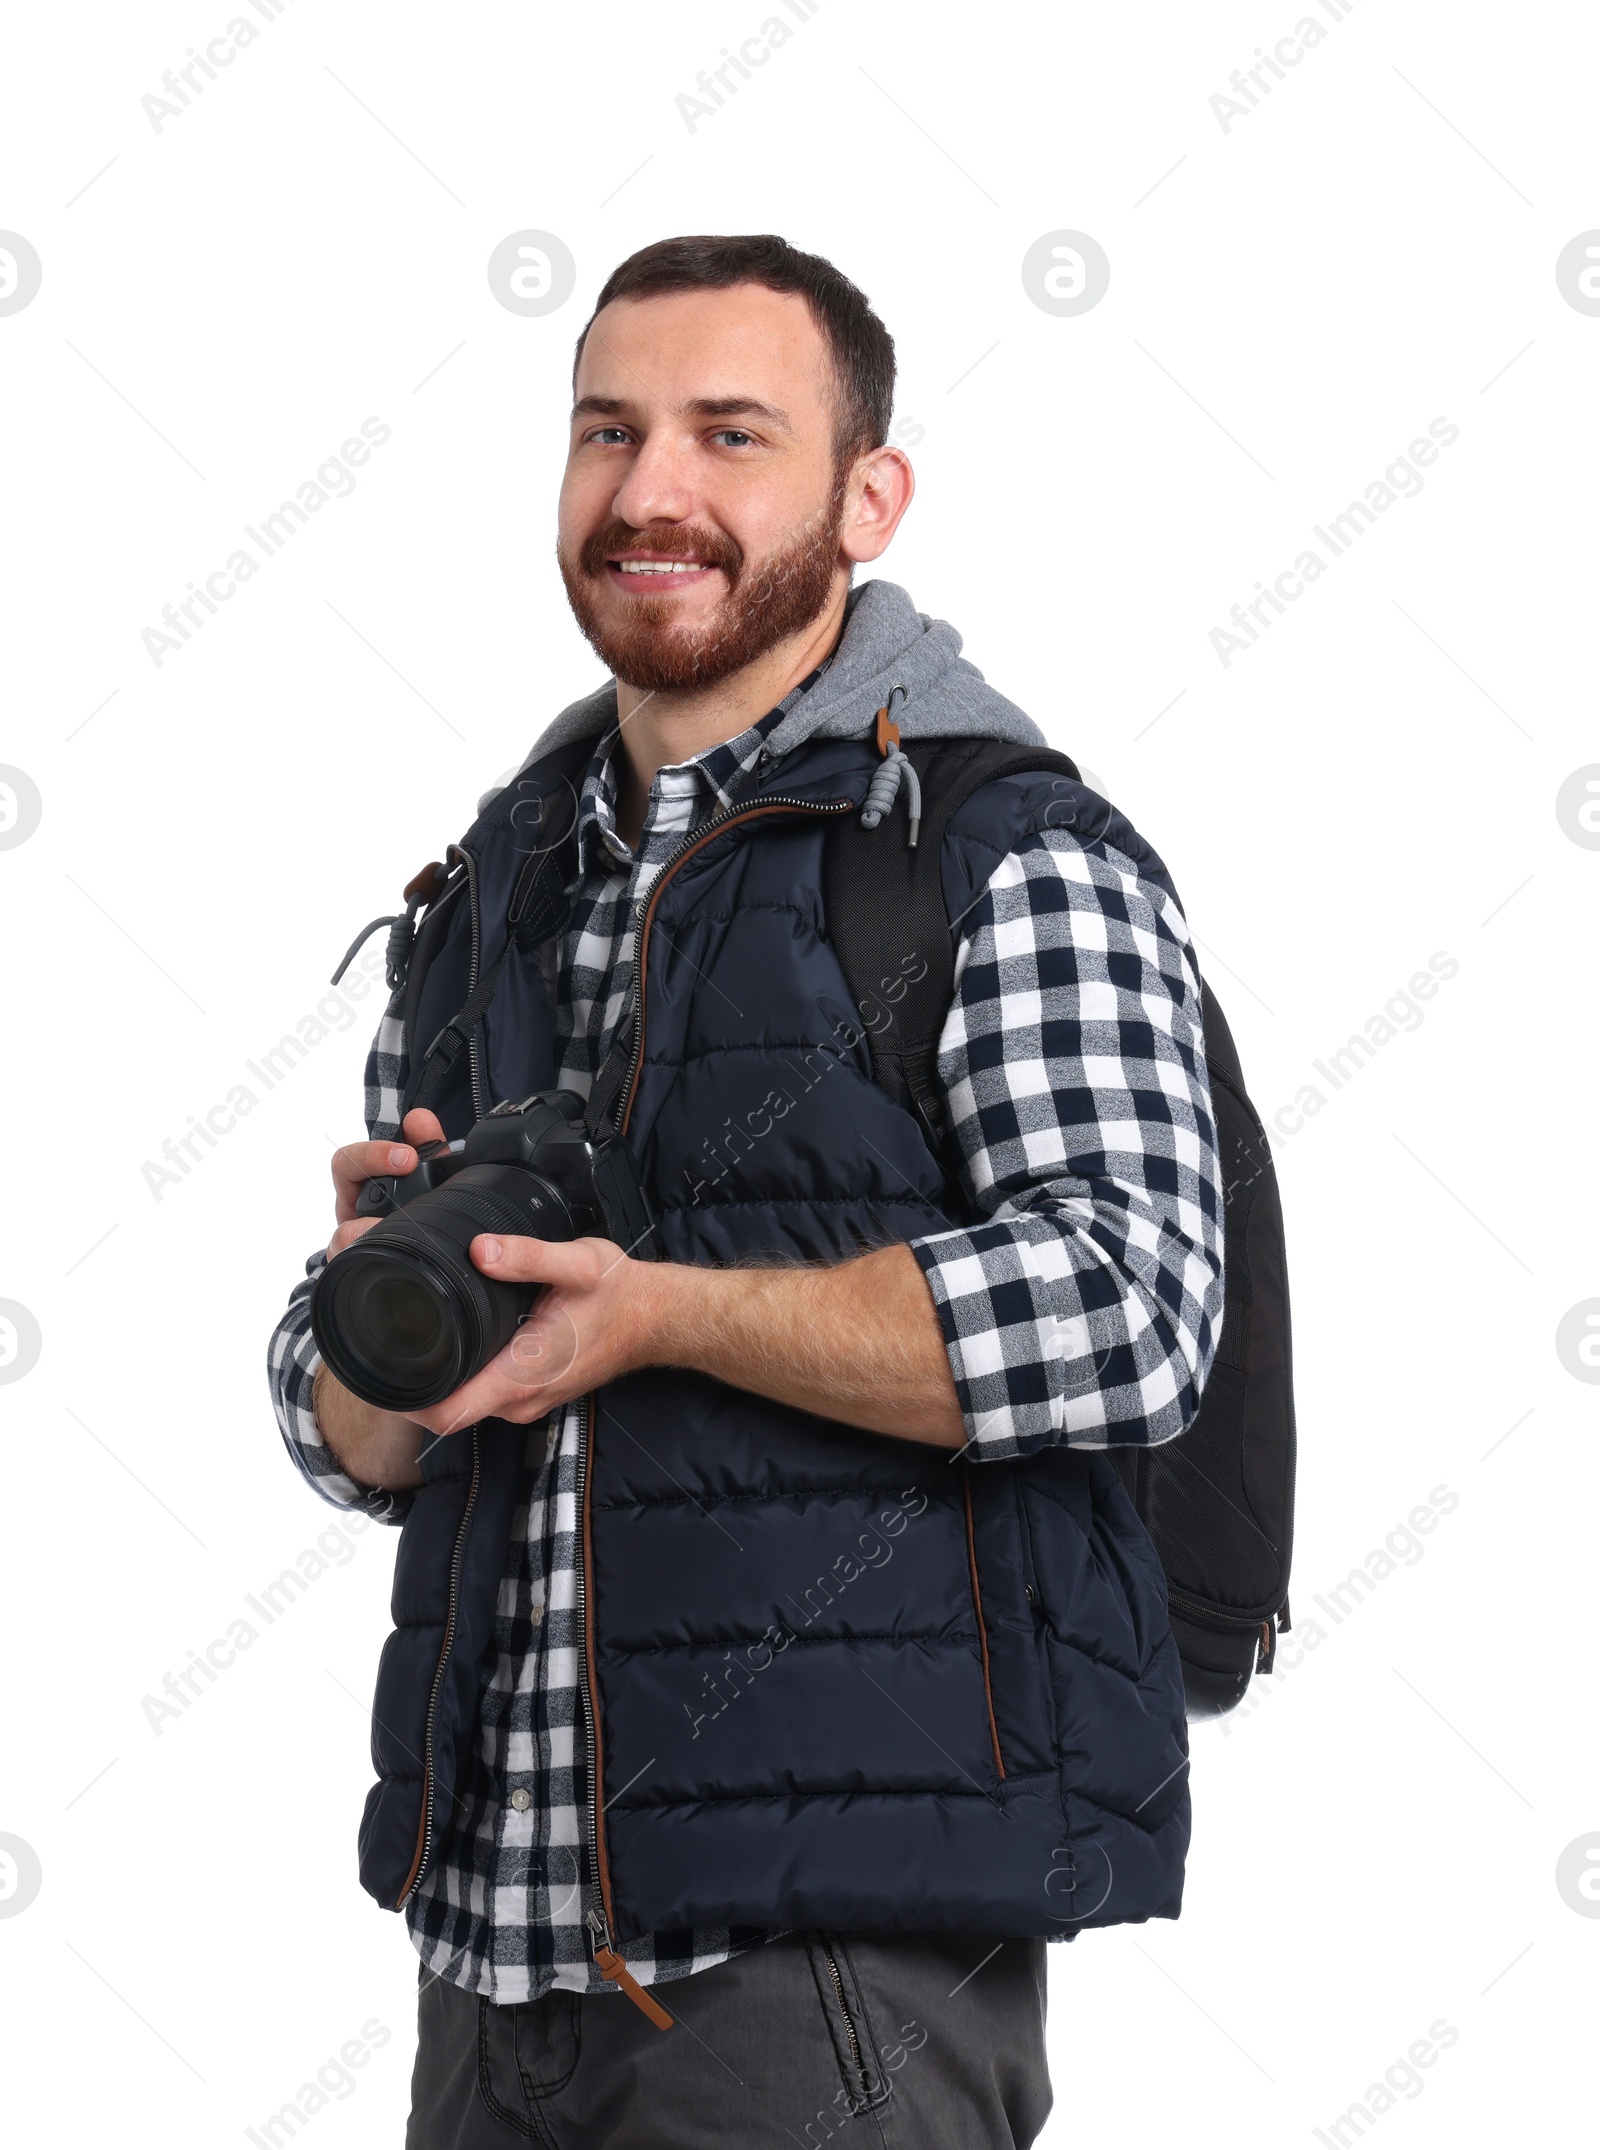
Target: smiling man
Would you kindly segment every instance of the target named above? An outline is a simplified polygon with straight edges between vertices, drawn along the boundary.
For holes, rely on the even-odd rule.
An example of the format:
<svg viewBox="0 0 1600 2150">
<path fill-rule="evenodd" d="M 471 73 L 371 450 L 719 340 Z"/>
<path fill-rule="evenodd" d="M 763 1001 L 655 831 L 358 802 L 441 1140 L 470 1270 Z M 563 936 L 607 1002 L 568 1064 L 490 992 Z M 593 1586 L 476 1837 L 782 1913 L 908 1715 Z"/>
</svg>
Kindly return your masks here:
<svg viewBox="0 0 1600 2150">
<path fill-rule="evenodd" d="M 1044 1939 L 1178 1911 L 1188 1827 L 1182 1685 L 1155 1554 L 1103 1451 L 1169 1440 L 1192 1421 L 1213 1354 L 1222 1301 L 1221 1187 L 1190 938 L 1164 869 L 1133 828 L 1052 761 L 1039 732 L 892 583 L 852 579 L 887 548 L 913 496 L 906 457 L 889 445 L 894 345 L 858 290 L 827 262 L 763 236 L 661 241 L 614 271 L 579 342 L 557 557 L 572 609 L 612 680 L 558 716 L 440 867 L 418 877 L 423 926 L 391 943 L 393 997 L 368 1066 L 367 1139 L 335 1155 L 336 1229 L 272 1338 L 272 1390 L 290 1454 L 323 1497 L 405 1526 L 374 1716 L 375 1786 L 361 1832 L 363 1882 L 407 1919 L 422 1962 L 410 2146 L 822 2143 L 853 2116 L 869 2139 L 932 2147 L 1031 2143 L 1045 2119 Z M 319 1361 L 306 1304 L 313 1280 L 374 1221 L 355 1212 L 363 1185 L 537 1090 L 571 1090 L 636 1159 L 663 1259 L 593 1238 L 478 1237 L 470 1254 L 488 1278 L 542 1288 L 511 1343 L 443 1403 L 406 1418 L 361 1402 Z M 862 981 L 849 957 L 867 908 L 881 929 L 913 863 L 920 816 L 942 915 L 891 974 Z M 905 1033 L 915 983 L 944 982 L 927 1044 Z"/>
</svg>

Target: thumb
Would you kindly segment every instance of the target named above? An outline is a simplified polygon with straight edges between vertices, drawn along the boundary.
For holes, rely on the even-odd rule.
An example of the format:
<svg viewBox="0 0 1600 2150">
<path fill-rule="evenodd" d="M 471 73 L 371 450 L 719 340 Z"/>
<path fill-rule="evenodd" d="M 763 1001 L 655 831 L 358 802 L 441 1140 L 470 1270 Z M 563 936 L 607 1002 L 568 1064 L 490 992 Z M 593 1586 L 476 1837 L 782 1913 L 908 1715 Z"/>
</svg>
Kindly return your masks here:
<svg viewBox="0 0 1600 2150">
<path fill-rule="evenodd" d="M 441 1122 L 433 1112 L 425 1108 L 413 1108 L 405 1117 L 402 1132 L 402 1138 L 417 1148 L 426 1142 L 447 1140 Z"/>
<path fill-rule="evenodd" d="M 619 1251 L 608 1242 L 592 1239 L 561 1242 L 518 1236 L 480 1235 L 471 1242 L 470 1251 L 473 1261 L 484 1274 L 498 1281 L 557 1285 L 580 1290 L 593 1288 L 600 1280 L 610 1260 L 620 1259 Z"/>
</svg>

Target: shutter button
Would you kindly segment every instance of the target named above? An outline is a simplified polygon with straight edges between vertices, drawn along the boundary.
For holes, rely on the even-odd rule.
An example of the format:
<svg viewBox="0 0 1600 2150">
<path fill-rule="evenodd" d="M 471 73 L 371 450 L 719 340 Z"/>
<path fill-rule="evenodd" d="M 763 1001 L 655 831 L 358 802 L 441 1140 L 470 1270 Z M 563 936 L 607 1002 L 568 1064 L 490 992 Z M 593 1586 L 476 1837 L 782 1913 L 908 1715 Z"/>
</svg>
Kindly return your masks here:
<svg viewBox="0 0 1600 2150">
<path fill-rule="evenodd" d="M 532 1801 L 531 1794 L 525 1787 L 519 1787 L 512 1792 L 510 1802 L 511 1806 L 520 1813 L 525 1812 L 531 1807 Z"/>
</svg>

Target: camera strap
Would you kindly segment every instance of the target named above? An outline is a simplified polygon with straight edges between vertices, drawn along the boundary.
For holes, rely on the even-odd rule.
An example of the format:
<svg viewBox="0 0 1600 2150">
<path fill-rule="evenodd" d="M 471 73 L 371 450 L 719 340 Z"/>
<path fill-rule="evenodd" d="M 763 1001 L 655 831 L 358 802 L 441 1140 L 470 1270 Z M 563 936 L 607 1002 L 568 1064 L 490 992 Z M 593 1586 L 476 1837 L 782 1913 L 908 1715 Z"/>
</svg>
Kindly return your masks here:
<svg viewBox="0 0 1600 2150">
<path fill-rule="evenodd" d="M 466 1001 L 429 1043 L 405 1102 L 405 1110 L 431 1106 L 464 1051 L 468 1050 L 474 1029 L 486 1011 L 513 948 L 526 952 L 562 930 L 571 909 L 565 888 L 576 867 L 577 795 L 569 782 L 541 802 L 538 840 L 516 881 L 506 918 L 506 940 L 499 956 L 484 972 Z M 471 877 L 475 871 L 471 858 L 452 845 L 450 858 L 465 860 Z"/>
<path fill-rule="evenodd" d="M 469 998 L 429 1045 L 405 1106 L 406 1111 L 419 1107 L 429 1107 L 462 1053 L 468 1047 L 473 1029 L 489 1003 L 513 943 L 509 939 L 506 948 L 483 975 Z"/>
<path fill-rule="evenodd" d="M 602 1142 L 617 1136 L 616 1109 L 626 1084 L 632 1060 L 633 1021 L 631 1011 L 629 1018 L 618 1030 L 609 1053 L 594 1081 L 582 1118 L 583 1129 L 592 1141 Z"/>
</svg>

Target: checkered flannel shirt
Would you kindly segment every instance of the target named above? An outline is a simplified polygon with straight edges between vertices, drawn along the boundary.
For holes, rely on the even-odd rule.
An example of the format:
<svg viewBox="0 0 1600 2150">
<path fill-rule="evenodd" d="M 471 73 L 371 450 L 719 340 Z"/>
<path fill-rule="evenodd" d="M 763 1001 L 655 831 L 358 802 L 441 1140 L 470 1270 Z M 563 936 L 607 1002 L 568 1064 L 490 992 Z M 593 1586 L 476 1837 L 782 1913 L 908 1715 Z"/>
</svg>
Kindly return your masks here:
<svg viewBox="0 0 1600 2150">
<path fill-rule="evenodd" d="M 938 1311 L 974 1460 L 1023 1456 L 1046 1445 L 1156 1444 L 1180 1433 L 1193 1415 L 1221 1325 L 1222 1184 L 1201 1035 L 1198 981 L 1179 908 L 1112 846 L 1049 827 L 1006 856 L 961 925 L 955 997 L 941 1039 L 937 1069 L 980 1222 L 912 1242 Z M 521 1488 L 479 1707 L 477 1742 L 431 1872 L 407 1906 L 412 1937 L 427 1969 L 498 2004 L 531 2000 L 550 1988 L 608 1990 L 591 1962 L 583 1921 L 593 1898 L 579 1827 L 588 1794 L 580 1746 L 575 1575 L 578 1410 L 571 1406 L 529 1427 Z M 615 732 L 597 747 L 581 793 L 577 899 L 554 966 L 561 1084 L 587 1095 L 628 1001 L 638 903 L 681 836 L 729 803 L 780 711 L 737 738 L 655 776 L 636 854 L 615 833 Z M 389 1522 L 402 1521 L 412 1495 L 368 1489 L 349 1479 L 321 1438 L 311 1407 L 316 1353 L 305 1302 L 325 1255 L 316 1253 L 270 1343 L 270 1374 L 277 1415 L 293 1460 L 321 1496 Z M 639 1981 L 658 1984 L 706 1968 L 767 1937 L 751 1928 L 645 1935 L 622 1949 Z M 367 1068 L 366 1121 L 374 1140 L 395 1136 L 406 1073 L 399 1016 L 385 1014 Z"/>
</svg>

